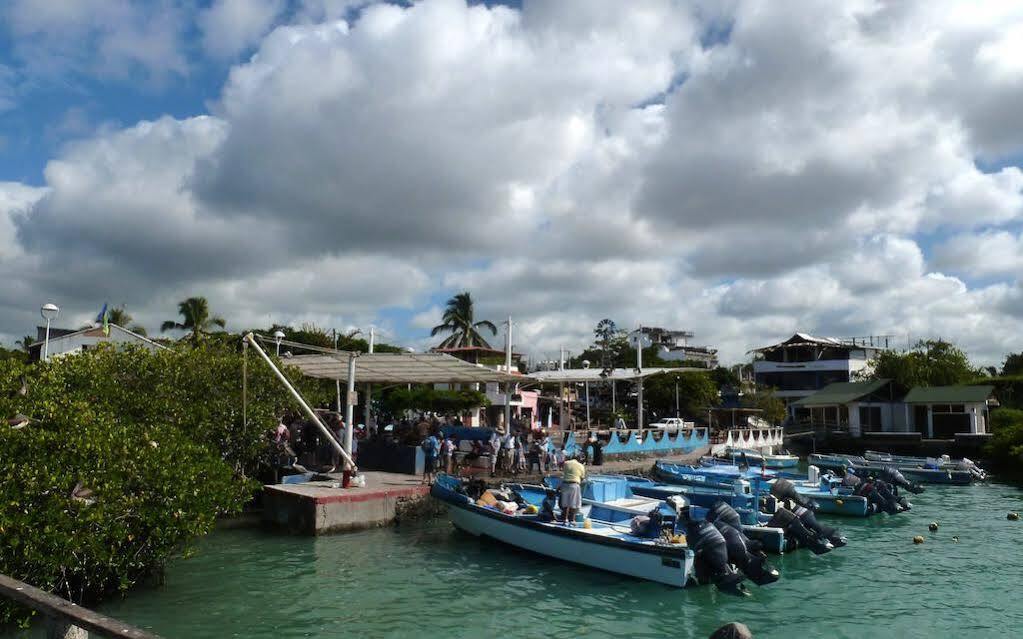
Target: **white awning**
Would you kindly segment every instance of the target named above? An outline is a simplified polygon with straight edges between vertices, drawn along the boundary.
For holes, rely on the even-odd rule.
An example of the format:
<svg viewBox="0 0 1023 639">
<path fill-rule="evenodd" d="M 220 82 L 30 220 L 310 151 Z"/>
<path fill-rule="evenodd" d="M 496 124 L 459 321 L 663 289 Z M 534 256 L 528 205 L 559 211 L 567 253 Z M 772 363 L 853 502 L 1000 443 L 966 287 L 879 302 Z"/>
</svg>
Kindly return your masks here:
<svg viewBox="0 0 1023 639">
<path fill-rule="evenodd" d="M 520 383 L 529 381 L 529 377 L 514 375 L 466 362 L 442 353 L 360 353 L 356 359 L 355 382 L 362 383 L 403 384 L 408 383 L 478 383 L 511 381 Z M 293 366 L 309 377 L 347 381 L 348 375 L 348 354 L 313 354 L 293 356 L 282 361 L 287 366 Z"/>
<path fill-rule="evenodd" d="M 592 382 L 633 380 L 663 373 L 679 373 L 695 371 L 707 371 L 707 369 L 690 367 L 668 368 L 644 368 L 640 370 L 633 368 L 614 368 L 608 376 L 602 376 L 602 369 L 597 368 L 579 369 L 570 369 L 546 371 L 537 371 L 529 374 L 533 380 L 543 383 L 559 383 Z"/>
</svg>

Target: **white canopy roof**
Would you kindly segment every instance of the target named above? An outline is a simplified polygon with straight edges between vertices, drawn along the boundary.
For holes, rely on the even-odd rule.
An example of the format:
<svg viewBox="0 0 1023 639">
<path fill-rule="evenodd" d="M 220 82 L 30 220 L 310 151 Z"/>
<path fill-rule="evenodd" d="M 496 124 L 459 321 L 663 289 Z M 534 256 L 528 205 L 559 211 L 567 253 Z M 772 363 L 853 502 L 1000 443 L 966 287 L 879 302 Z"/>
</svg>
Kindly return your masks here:
<svg viewBox="0 0 1023 639">
<path fill-rule="evenodd" d="M 529 374 L 532 379 L 543 383 L 558 383 L 591 382 L 632 380 L 662 373 L 674 372 L 678 373 L 694 371 L 703 371 L 707 369 L 688 367 L 681 367 L 677 368 L 644 368 L 638 371 L 634 368 L 617 368 L 612 370 L 611 374 L 605 377 L 601 375 L 602 369 L 597 368 L 579 369 L 570 369 L 546 371 L 537 371 Z"/>
<path fill-rule="evenodd" d="M 514 375 L 466 362 L 443 353 L 360 353 L 356 358 L 355 382 L 360 383 L 478 383 L 512 381 L 525 382 L 530 378 L 519 375 Z M 284 360 L 285 365 L 296 367 L 309 377 L 348 381 L 348 353 L 331 354 L 313 354 L 293 356 Z"/>
</svg>

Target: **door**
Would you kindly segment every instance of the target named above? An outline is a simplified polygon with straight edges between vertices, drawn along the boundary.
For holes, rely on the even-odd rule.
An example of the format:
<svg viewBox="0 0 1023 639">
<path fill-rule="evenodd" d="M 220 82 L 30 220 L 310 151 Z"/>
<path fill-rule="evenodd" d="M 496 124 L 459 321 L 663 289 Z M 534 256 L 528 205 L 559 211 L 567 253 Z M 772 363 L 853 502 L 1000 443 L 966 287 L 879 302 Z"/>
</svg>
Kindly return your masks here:
<svg viewBox="0 0 1023 639">
<path fill-rule="evenodd" d="M 921 433 L 924 437 L 928 437 L 928 407 L 925 405 L 914 405 L 914 431 Z"/>
</svg>

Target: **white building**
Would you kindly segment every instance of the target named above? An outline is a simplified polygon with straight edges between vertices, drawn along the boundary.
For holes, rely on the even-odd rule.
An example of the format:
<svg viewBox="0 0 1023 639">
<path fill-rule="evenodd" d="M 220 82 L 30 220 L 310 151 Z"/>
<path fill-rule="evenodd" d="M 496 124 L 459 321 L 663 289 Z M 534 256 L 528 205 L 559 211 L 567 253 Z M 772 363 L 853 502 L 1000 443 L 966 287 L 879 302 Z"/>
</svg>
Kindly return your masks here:
<svg viewBox="0 0 1023 639">
<path fill-rule="evenodd" d="M 775 395 L 789 404 L 806 397 L 831 384 L 852 381 L 856 373 L 866 367 L 870 359 L 885 346 L 814 336 L 803 333 L 797 333 L 786 341 L 750 351 L 756 358 L 753 363 L 754 380 L 757 384 L 774 388 Z"/>
<path fill-rule="evenodd" d="M 76 330 L 51 328 L 47 347 L 48 357 L 52 358 L 85 351 L 94 348 L 101 343 L 110 343 L 120 346 L 133 344 L 152 351 L 167 348 L 150 339 L 114 324 L 109 324 L 109 334 L 105 334 L 101 326 L 93 326 Z M 45 327 L 37 327 L 37 341 L 29 346 L 29 356 L 31 361 L 41 360 L 46 331 Z"/>
<path fill-rule="evenodd" d="M 718 364 L 717 349 L 699 346 L 691 346 L 688 342 L 694 335 L 692 331 L 676 330 L 670 330 L 657 327 L 642 327 L 641 331 L 650 338 L 652 345 L 659 347 L 659 357 L 664 360 L 671 361 L 687 362 L 701 365 L 707 368 L 716 368 Z"/>
</svg>

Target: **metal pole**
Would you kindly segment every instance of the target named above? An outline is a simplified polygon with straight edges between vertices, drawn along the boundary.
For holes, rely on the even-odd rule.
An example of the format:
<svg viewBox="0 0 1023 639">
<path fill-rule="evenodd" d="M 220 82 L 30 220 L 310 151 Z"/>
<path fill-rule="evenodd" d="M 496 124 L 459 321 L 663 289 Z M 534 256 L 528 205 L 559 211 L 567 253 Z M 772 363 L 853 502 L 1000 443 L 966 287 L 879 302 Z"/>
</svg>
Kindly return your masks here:
<svg viewBox="0 0 1023 639">
<path fill-rule="evenodd" d="M 612 397 L 612 413 L 617 413 L 616 404 L 616 382 L 613 378 L 611 381 Z"/>
<path fill-rule="evenodd" d="M 590 410 L 590 406 L 589 389 L 588 380 L 585 383 L 586 410 L 586 415 L 587 427 L 589 430 L 591 423 Z"/>
<path fill-rule="evenodd" d="M 676 376 L 675 381 L 675 395 L 676 413 L 676 417 L 679 418 L 680 416 L 679 393 L 678 386 L 678 379 Z"/>
<path fill-rule="evenodd" d="M 512 383 L 508 380 L 505 384 L 505 405 L 504 416 L 505 426 L 509 434 L 512 432 L 511 427 L 511 409 Z M 511 374 L 512 356 L 512 348 L 511 344 L 512 336 L 512 318 L 509 316 L 507 320 L 506 345 L 506 373 Z"/>
<path fill-rule="evenodd" d="M 43 350 L 43 355 L 42 360 L 45 361 L 48 359 L 48 344 L 50 328 L 50 319 L 46 317 L 46 323 L 45 336 Z"/>
<path fill-rule="evenodd" d="M 306 414 L 327 438 L 333 446 L 354 469 L 355 465 L 347 450 L 341 445 L 315 412 L 307 403 L 261 347 L 257 343 L 252 333 L 248 333 L 243 339 L 254 347 L 256 351 L 268 365 L 276 376 L 295 399 Z"/>
<path fill-rule="evenodd" d="M 637 367 L 639 371 L 637 398 L 637 430 L 642 431 L 643 428 L 643 388 L 642 365 L 642 351 L 643 339 L 642 326 L 640 326 L 636 344 L 637 358 Z M 643 432 L 640 432 L 641 437 Z"/>
<path fill-rule="evenodd" d="M 371 413 L 371 401 L 372 385 L 368 383 L 365 386 L 364 409 L 364 424 L 367 430 L 369 429 Z M 375 327 L 370 326 L 369 334 L 368 351 L 369 354 L 374 353 L 375 339 Z"/>
<path fill-rule="evenodd" d="M 352 448 L 352 434 L 354 414 L 354 405 L 353 401 L 355 392 L 355 383 L 356 353 L 349 354 L 348 371 L 348 396 L 346 404 L 346 421 L 344 433 L 344 448 L 346 452 L 346 461 L 354 468 L 355 464 L 350 455 Z"/>
</svg>

